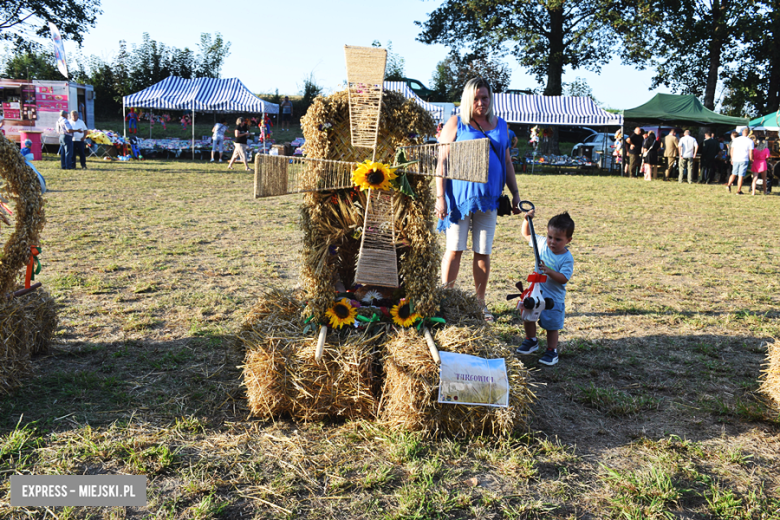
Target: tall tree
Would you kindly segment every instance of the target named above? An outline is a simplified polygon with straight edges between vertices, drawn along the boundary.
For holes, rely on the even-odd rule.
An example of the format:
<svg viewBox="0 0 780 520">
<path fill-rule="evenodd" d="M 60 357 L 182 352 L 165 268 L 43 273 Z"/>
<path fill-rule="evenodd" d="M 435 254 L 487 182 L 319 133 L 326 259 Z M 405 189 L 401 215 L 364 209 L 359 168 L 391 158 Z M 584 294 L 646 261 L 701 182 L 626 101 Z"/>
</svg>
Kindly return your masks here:
<svg viewBox="0 0 780 520">
<path fill-rule="evenodd" d="M 226 42 L 222 36 L 218 31 L 213 37 L 207 33 L 201 33 L 197 59 L 198 66 L 195 71 L 198 77 L 220 78 L 221 74 L 221 70 L 225 60 L 230 54 L 230 42 Z"/>
<path fill-rule="evenodd" d="M 655 74 L 651 88 L 663 85 L 674 91 L 701 96 L 705 106 L 711 110 L 715 108 L 715 99 L 725 48 L 739 45 L 741 21 L 750 7 L 748 0 L 641 0 L 629 3 L 616 0 L 607 0 L 605 14 L 622 37 L 625 45 L 621 54 L 625 62 L 643 68 L 655 68 Z"/>
<path fill-rule="evenodd" d="M 55 64 L 54 55 L 52 51 L 42 46 L 33 46 L 29 48 L 17 49 L 5 59 L 2 74 L 5 77 L 15 79 L 61 80 L 62 76 Z"/>
<path fill-rule="evenodd" d="M 443 60 L 438 63 L 434 71 L 432 79 L 432 89 L 437 92 L 437 99 L 443 99 L 449 101 L 456 101 L 460 100 L 463 88 L 466 82 L 473 77 L 481 77 L 487 80 L 494 92 L 502 92 L 508 88 L 511 77 L 511 72 L 509 66 L 494 57 L 469 55 L 462 56 L 458 53 L 453 51 Z"/>
<path fill-rule="evenodd" d="M 61 1 L 41 0 L 1 0 L 0 5 L 0 40 L 13 41 L 17 45 L 28 46 L 35 36 L 42 37 L 50 36 L 48 22 L 52 22 L 57 25 L 63 38 L 74 41 L 81 45 L 84 36 L 90 28 L 95 26 L 97 15 L 101 14 L 100 5 L 100 0 L 65 0 Z"/>
<path fill-rule="evenodd" d="M 424 23 L 415 22 L 424 29 L 417 39 L 423 42 L 444 44 L 455 50 L 467 49 L 484 54 L 484 49 L 511 54 L 541 82 L 545 82 L 544 95 L 562 95 L 562 76 L 566 67 L 597 70 L 610 59 L 609 49 L 613 41 L 613 34 L 608 25 L 604 23 L 600 0 L 486 0 L 474 1 L 446 0 L 441 6 L 432 12 Z"/>
<path fill-rule="evenodd" d="M 390 81 L 399 81 L 404 79 L 405 75 L 404 69 L 405 67 L 405 59 L 399 54 L 392 51 L 392 42 L 389 40 L 386 46 L 387 52 L 387 57 L 385 73 L 385 80 Z M 381 47 L 381 42 L 375 39 L 372 43 L 372 47 Z"/>
<path fill-rule="evenodd" d="M 732 115 L 742 116 L 746 114 L 756 116 L 778 111 L 780 103 L 780 47 L 777 43 L 780 39 L 780 0 L 760 0 L 754 3 L 755 11 L 745 18 L 742 25 L 743 46 L 731 46 L 726 49 L 726 67 L 722 74 L 724 78 L 725 92 L 723 103 L 724 109 Z"/>
</svg>

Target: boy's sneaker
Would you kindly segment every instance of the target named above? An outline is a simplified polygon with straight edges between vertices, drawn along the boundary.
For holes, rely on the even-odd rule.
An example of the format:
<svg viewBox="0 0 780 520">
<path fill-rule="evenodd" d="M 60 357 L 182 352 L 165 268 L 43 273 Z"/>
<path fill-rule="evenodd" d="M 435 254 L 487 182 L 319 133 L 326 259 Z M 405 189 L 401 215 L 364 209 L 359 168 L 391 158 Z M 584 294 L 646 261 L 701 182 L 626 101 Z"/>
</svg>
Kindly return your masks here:
<svg viewBox="0 0 780 520">
<path fill-rule="evenodd" d="M 539 362 L 545 365 L 550 366 L 557 364 L 558 360 L 558 355 L 557 350 L 547 349 L 543 356 L 539 360 Z"/>
<path fill-rule="evenodd" d="M 529 339 L 531 338 L 526 338 L 522 343 L 520 347 L 516 349 L 516 353 L 523 355 L 531 354 L 537 351 L 539 347 L 538 340 L 537 338 Z"/>
</svg>

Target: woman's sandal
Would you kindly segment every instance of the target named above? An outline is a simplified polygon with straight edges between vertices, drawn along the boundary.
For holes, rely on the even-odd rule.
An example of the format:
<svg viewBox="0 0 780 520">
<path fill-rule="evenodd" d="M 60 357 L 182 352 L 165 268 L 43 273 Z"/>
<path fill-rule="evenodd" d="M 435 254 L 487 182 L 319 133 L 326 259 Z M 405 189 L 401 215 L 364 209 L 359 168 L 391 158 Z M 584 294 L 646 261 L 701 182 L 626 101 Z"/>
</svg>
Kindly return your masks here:
<svg viewBox="0 0 780 520">
<path fill-rule="evenodd" d="M 494 316 L 492 314 L 489 310 L 487 306 L 483 306 L 482 311 L 484 320 L 489 323 L 493 323 L 495 320 Z"/>
</svg>

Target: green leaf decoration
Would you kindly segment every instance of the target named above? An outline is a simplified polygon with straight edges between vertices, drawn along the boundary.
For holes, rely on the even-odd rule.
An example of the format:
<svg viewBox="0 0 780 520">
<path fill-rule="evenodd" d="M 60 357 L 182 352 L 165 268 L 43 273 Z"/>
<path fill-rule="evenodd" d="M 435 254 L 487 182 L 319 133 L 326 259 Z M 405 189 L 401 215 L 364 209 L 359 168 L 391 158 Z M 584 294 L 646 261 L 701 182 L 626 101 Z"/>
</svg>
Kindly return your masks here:
<svg viewBox="0 0 780 520">
<path fill-rule="evenodd" d="M 406 173 L 400 175 L 395 179 L 391 183 L 395 189 L 408 196 L 415 199 L 415 194 L 409 182 Z"/>
</svg>

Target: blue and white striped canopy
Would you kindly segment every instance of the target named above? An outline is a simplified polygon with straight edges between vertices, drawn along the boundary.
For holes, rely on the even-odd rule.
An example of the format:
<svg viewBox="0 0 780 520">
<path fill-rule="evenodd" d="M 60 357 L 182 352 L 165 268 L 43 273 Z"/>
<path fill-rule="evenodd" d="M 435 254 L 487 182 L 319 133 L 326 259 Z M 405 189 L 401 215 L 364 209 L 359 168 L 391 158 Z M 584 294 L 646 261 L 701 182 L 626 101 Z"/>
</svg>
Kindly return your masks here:
<svg viewBox="0 0 780 520">
<path fill-rule="evenodd" d="M 623 116 L 619 114 L 612 114 L 600 108 L 589 97 L 523 95 L 502 93 L 495 93 L 494 98 L 494 113 L 508 122 L 527 124 L 558 125 L 609 126 L 619 126 L 623 124 Z"/>
<path fill-rule="evenodd" d="M 442 122 L 444 119 L 444 108 L 422 100 L 405 82 L 398 81 L 394 82 L 388 81 L 384 81 L 383 86 L 384 90 L 389 90 L 399 92 L 406 98 L 412 100 L 427 111 L 428 111 L 436 123 Z"/>
<path fill-rule="evenodd" d="M 144 108 L 164 110 L 194 110 L 198 112 L 227 112 L 231 113 L 240 112 L 276 114 L 280 111 L 278 105 L 264 101 L 250 92 L 238 78 L 219 79 L 213 78 L 205 78 L 185 79 L 174 76 L 170 76 L 162 81 L 143 90 L 122 98 L 126 107 Z"/>
</svg>

